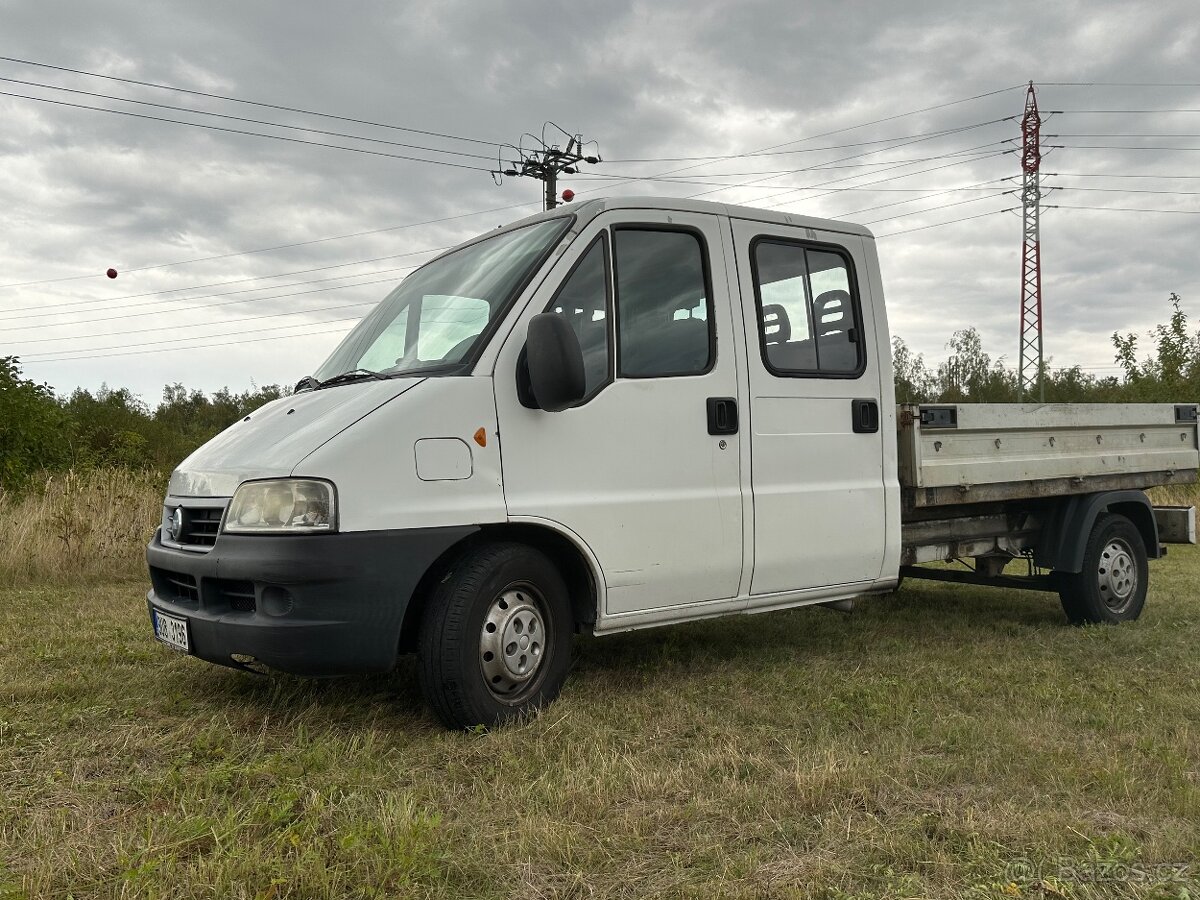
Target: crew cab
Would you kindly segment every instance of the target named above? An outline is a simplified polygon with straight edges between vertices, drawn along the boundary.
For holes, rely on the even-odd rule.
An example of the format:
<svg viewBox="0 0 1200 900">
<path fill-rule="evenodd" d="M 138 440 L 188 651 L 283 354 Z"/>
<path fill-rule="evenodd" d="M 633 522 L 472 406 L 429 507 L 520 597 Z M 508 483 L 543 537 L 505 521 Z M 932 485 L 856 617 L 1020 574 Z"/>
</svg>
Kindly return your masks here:
<svg viewBox="0 0 1200 900">
<path fill-rule="evenodd" d="M 1199 460 L 1195 405 L 895 405 L 887 316 L 875 240 L 862 226 L 729 205 L 670 199 L 619 198 L 591 201 L 538 214 L 464 243 L 413 272 L 352 329 L 315 373 L 195 451 L 171 475 L 161 523 L 148 548 L 150 618 L 159 641 L 222 666 L 318 675 L 389 671 L 402 653 L 416 652 L 420 685 L 434 713 L 451 728 L 496 724 L 530 712 L 557 695 L 568 671 L 573 633 L 606 634 L 709 617 L 818 604 L 846 606 L 854 598 L 893 591 L 904 576 L 1053 590 L 1073 623 L 1137 619 L 1147 595 L 1148 559 L 1162 555 L 1164 539 L 1195 540 L 1192 510 L 1154 510 L 1144 491 L 1154 485 L 1196 481 Z"/>
</svg>

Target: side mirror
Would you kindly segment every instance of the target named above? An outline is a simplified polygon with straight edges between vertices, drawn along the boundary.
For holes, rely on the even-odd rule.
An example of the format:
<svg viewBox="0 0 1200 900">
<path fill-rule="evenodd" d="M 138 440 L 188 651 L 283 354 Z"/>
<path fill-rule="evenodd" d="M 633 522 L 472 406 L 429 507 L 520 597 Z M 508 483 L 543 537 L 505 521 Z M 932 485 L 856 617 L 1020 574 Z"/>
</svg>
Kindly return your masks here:
<svg viewBox="0 0 1200 900">
<path fill-rule="evenodd" d="M 536 316 L 529 322 L 526 346 L 526 361 L 533 398 L 541 409 L 548 411 L 560 411 L 577 403 L 585 396 L 586 380 L 583 354 L 577 337 L 566 318 L 553 313 L 543 313 Z"/>
</svg>

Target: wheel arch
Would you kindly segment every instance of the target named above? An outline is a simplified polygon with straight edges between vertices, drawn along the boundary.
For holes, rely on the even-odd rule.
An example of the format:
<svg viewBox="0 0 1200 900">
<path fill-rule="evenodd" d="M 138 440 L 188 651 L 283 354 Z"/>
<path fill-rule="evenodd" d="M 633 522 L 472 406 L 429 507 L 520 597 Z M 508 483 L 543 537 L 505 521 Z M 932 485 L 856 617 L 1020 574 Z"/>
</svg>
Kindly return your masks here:
<svg viewBox="0 0 1200 900">
<path fill-rule="evenodd" d="M 595 625 L 600 607 L 604 583 L 597 562 L 581 540 L 574 534 L 541 521 L 508 521 L 484 526 L 447 549 L 431 564 L 420 580 L 405 611 L 400 633 L 399 648 L 401 652 L 415 651 L 421 621 L 428 602 L 437 584 L 444 578 L 457 558 L 482 543 L 508 541 L 525 544 L 541 551 L 553 562 L 567 583 L 576 633 L 588 631 Z"/>
<path fill-rule="evenodd" d="M 1119 514 L 1130 520 L 1138 530 L 1143 540 L 1148 558 L 1158 558 L 1162 555 L 1155 518 L 1150 500 L 1143 491 L 1129 490 L 1070 496 L 1062 501 L 1052 513 L 1039 540 L 1034 559 L 1036 565 L 1058 571 L 1075 573 L 1081 571 L 1087 542 L 1097 519 L 1103 513 Z"/>
</svg>

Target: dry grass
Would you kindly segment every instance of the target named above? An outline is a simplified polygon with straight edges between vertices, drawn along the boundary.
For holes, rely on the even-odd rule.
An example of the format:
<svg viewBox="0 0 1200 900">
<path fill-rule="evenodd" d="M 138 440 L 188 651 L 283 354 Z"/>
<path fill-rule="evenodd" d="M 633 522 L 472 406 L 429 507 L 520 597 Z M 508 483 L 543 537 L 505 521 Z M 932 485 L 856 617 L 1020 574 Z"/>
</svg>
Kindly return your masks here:
<svg viewBox="0 0 1200 900">
<path fill-rule="evenodd" d="M 0 590 L 0 896 L 65 898 L 572 897 L 908 898 L 1057 897 L 1195 898 L 1200 870 L 1200 549 L 1182 546 L 1154 564 L 1150 600 L 1140 622 L 1118 628 L 1068 628 L 1053 596 L 911 582 L 897 595 L 872 601 L 850 616 L 816 610 L 727 619 L 581 641 L 577 665 L 559 702 L 526 725 L 475 736 L 444 732 L 422 710 L 408 661 L 392 676 L 317 682 L 284 677 L 256 678 L 173 654 L 153 642 L 139 585 Z"/>
<path fill-rule="evenodd" d="M 111 469 L 51 474 L 37 489 L 20 495 L 0 494 L 0 518 L 5 524 L 0 546 L 0 585 L 47 583 L 60 584 L 78 580 L 142 577 L 145 546 L 160 520 L 166 477 L 160 473 Z"/>
<path fill-rule="evenodd" d="M 6 525 L 0 545 L 0 585 L 9 586 L 67 583 L 81 579 L 106 579 L 141 578 L 144 571 L 144 549 L 160 519 L 167 476 L 160 472 L 104 469 L 49 475 L 36 490 L 16 496 L 0 492 L 0 518 Z M 1200 500 L 1200 485 L 1182 485 L 1151 490 L 1153 503 L 1169 505 L 1196 505 Z"/>
<path fill-rule="evenodd" d="M 1187 484 L 1155 488 L 1151 489 L 1148 493 L 1152 502 L 1157 505 L 1168 506 L 1200 506 L 1200 484 Z"/>
</svg>

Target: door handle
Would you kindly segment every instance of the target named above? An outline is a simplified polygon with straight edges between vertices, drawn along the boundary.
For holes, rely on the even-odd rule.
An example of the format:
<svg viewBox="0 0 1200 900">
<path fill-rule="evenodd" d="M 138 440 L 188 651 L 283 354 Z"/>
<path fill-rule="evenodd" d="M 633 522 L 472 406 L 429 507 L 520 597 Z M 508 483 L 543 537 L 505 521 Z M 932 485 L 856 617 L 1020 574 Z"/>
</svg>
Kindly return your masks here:
<svg viewBox="0 0 1200 900">
<path fill-rule="evenodd" d="M 880 425 L 880 417 L 878 403 L 873 399 L 853 399 L 852 404 L 852 423 L 854 433 L 878 433 Z"/>
<path fill-rule="evenodd" d="M 715 398 L 707 398 L 708 434 L 713 435 L 730 435 L 738 432 L 738 423 L 737 404 L 734 398 Z"/>
</svg>

